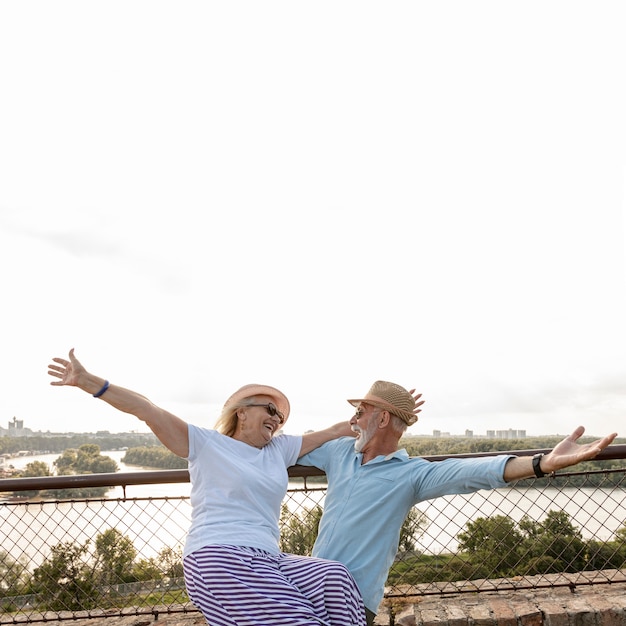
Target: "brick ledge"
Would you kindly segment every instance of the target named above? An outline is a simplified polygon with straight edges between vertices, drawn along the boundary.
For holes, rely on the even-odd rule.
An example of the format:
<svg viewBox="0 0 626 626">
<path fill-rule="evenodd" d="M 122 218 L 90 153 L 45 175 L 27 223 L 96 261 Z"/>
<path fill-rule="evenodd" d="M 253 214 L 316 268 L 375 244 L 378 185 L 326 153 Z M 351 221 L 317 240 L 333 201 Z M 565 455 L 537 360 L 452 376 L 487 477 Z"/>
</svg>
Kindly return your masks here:
<svg viewBox="0 0 626 626">
<path fill-rule="evenodd" d="M 376 626 L 626 626 L 626 570 L 613 570 L 596 573 L 564 574 L 541 577 L 541 584 L 552 583 L 554 587 L 537 589 L 521 589 L 522 579 L 515 579 L 495 581 L 475 581 L 471 584 L 475 589 L 489 586 L 493 589 L 495 583 L 505 590 L 459 593 L 448 595 L 421 595 L 418 587 L 404 590 L 409 593 L 413 591 L 415 595 L 404 598 L 389 598 L 384 601 L 375 621 Z M 532 578 L 525 578 L 522 583 L 527 587 Z M 591 584 L 594 580 L 603 581 L 597 584 Z M 432 592 L 432 586 L 426 586 Z"/>
</svg>

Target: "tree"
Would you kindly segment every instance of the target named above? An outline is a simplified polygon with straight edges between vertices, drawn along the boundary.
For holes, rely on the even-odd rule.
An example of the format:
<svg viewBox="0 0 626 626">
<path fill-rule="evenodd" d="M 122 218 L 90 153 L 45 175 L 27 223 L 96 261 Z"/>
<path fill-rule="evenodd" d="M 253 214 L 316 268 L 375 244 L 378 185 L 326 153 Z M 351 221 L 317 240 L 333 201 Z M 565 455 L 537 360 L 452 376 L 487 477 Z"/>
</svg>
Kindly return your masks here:
<svg viewBox="0 0 626 626">
<path fill-rule="evenodd" d="M 19 474 L 19 477 L 46 477 L 51 475 L 51 473 L 49 465 L 41 461 L 34 461 L 27 464 Z M 39 490 L 24 490 L 14 492 L 15 496 L 32 498 L 39 494 Z"/>
<path fill-rule="evenodd" d="M 24 559 L 15 560 L 4 550 L 0 550 L 0 590 L 2 596 L 7 595 L 16 595 L 21 593 L 28 579 L 28 570 L 27 565 Z"/>
<path fill-rule="evenodd" d="M 133 566 L 133 577 L 135 580 L 142 581 L 159 580 L 162 576 L 161 568 L 158 562 L 153 556 L 147 559 L 141 559 Z"/>
<path fill-rule="evenodd" d="M 524 560 L 527 569 L 526 573 L 540 573 L 573 572 L 585 570 L 587 558 L 587 548 L 581 533 L 572 523 L 569 514 L 564 511 L 549 510 L 543 522 L 534 523 L 527 519 L 523 519 L 520 526 L 524 535 L 523 548 L 527 556 Z"/>
<path fill-rule="evenodd" d="M 106 585 L 112 585 L 131 581 L 133 577 L 133 563 L 137 552 L 131 540 L 115 528 L 111 528 L 98 535 L 95 541 L 96 568 L 101 582 Z"/>
<path fill-rule="evenodd" d="M 323 510 L 321 506 L 317 505 L 311 509 L 304 509 L 299 513 L 291 513 L 284 503 L 281 509 L 280 523 L 281 527 L 280 548 L 283 552 L 301 555 L 310 556 L 314 542 L 317 537 L 319 524 Z"/>
<path fill-rule="evenodd" d="M 188 466 L 188 461 L 174 454 L 162 445 L 161 446 L 141 447 L 135 447 L 128 449 L 122 460 L 126 464 L 167 469 L 186 469 Z"/>
<path fill-rule="evenodd" d="M 615 539 L 619 544 L 623 544 L 626 548 L 626 524 L 625 522 L 615 533 Z"/>
<path fill-rule="evenodd" d="M 45 608 L 52 610 L 74 610 L 94 608 L 97 604 L 97 590 L 94 583 L 94 575 L 86 557 L 90 541 L 82 545 L 70 542 L 62 542 L 51 548 L 51 554 L 42 565 L 35 569 L 33 575 L 33 592 L 38 594 Z"/>
<path fill-rule="evenodd" d="M 28 463 L 20 473 L 20 477 L 41 477 L 50 476 L 51 472 L 50 468 L 48 464 L 42 461 L 35 461 Z"/>
<path fill-rule="evenodd" d="M 400 534 L 398 550 L 402 552 L 410 552 L 415 551 L 416 543 L 417 539 L 425 532 L 430 522 L 427 516 L 416 507 L 412 507 L 409 512 L 403 523 Z"/>
<path fill-rule="evenodd" d="M 620 544 L 616 541 L 611 541 L 607 542 L 592 540 L 587 543 L 587 563 L 585 569 L 595 571 L 609 569 L 622 569 L 626 564 L 626 546 Z"/>
<path fill-rule="evenodd" d="M 54 462 L 59 475 L 69 475 L 99 473 L 115 473 L 118 469 L 117 463 L 109 457 L 100 454 L 100 447 L 96 444 L 83 444 L 77 449 L 66 449 Z"/>
<path fill-rule="evenodd" d="M 181 578 L 183 574 L 182 549 L 180 545 L 175 548 L 167 546 L 161 550 L 157 556 L 139 560 L 133 567 L 133 575 L 136 580 L 144 581 L 151 580 L 159 580 L 165 577 L 173 578 Z"/>
<path fill-rule="evenodd" d="M 72 475 L 76 473 L 74 470 L 76 464 L 78 453 L 77 449 L 69 448 L 62 452 L 62 453 L 54 462 L 56 469 L 58 475 Z"/>
<path fill-rule="evenodd" d="M 506 516 L 499 515 L 488 518 L 480 518 L 466 523 L 466 531 L 458 534 L 459 548 L 470 555 L 472 563 L 478 567 L 481 574 L 485 577 L 506 576 L 515 574 L 515 569 L 519 562 L 519 555 L 518 548 L 522 538 L 521 534 L 516 528 L 512 519 Z"/>
<path fill-rule="evenodd" d="M 96 444 L 83 444 L 77 449 L 70 448 L 64 451 L 54 462 L 58 475 L 68 475 L 110 473 L 118 471 L 117 463 L 109 457 L 100 454 L 100 447 Z M 106 493 L 108 487 L 93 487 L 89 488 L 80 488 L 53 490 L 46 491 L 45 495 L 58 498 L 79 497 L 99 497 Z"/>
<path fill-rule="evenodd" d="M 183 570 L 182 549 L 180 545 L 175 548 L 173 548 L 166 546 L 158 553 L 158 562 L 163 575 L 173 578 L 178 578 L 183 576 Z"/>
<path fill-rule="evenodd" d="M 626 564 L 626 523 L 616 531 L 614 541 L 610 543 L 615 547 L 616 557 L 612 561 L 612 567 L 623 568 Z M 616 562 L 620 564 L 615 565 Z"/>
</svg>

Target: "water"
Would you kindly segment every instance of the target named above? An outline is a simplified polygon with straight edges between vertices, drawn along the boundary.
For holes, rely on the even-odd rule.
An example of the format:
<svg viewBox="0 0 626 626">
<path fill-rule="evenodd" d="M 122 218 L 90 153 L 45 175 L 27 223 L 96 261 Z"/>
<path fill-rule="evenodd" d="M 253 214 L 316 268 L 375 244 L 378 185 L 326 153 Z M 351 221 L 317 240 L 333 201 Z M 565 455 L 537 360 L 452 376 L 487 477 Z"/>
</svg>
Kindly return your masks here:
<svg viewBox="0 0 626 626">
<path fill-rule="evenodd" d="M 190 521 L 190 506 L 170 506 L 165 514 L 165 504 L 160 501 L 155 505 L 147 499 L 167 497 L 176 498 L 190 496 L 190 483 L 174 483 L 170 484 L 136 485 L 110 488 L 105 495 L 107 503 L 90 506 L 83 502 L 55 502 L 24 506 L 0 505 L 0 548 L 8 552 L 13 559 L 24 557 L 29 563 L 31 569 L 40 564 L 49 553 L 49 549 L 61 542 L 72 541 L 83 544 L 109 528 L 115 528 L 130 539 L 144 558 L 155 557 L 164 546 L 173 548 L 182 544 Z M 61 455 L 57 454 L 36 455 L 8 459 L 7 464 L 19 470 L 34 461 L 44 462 L 53 470 L 53 462 Z M 155 468 L 126 465 L 121 460 L 126 451 L 117 450 L 100 452 L 118 462 L 119 473 L 130 472 L 155 471 Z M 130 498 L 143 498 L 136 503 Z"/>
<path fill-rule="evenodd" d="M 174 483 L 172 484 L 127 486 L 125 492 L 122 487 L 115 487 L 106 492 L 107 498 L 139 497 L 188 496 L 190 492 L 190 483 Z M 53 472 L 55 468 L 53 463 L 60 455 L 59 453 L 32 456 L 16 457 L 7 460 L 7 465 L 11 465 L 16 469 L 24 469 L 29 462 L 40 461 L 46 463 Z M 119 473 L 131 472 L 154 471 L 158 468 L 129 465 L 120 462 L 127 452 L 122 450 L 115 450 L 111 451 L 101 451 L 102 455 L 107 456 L 115 460 L 119 468 Z"/>
</svg>

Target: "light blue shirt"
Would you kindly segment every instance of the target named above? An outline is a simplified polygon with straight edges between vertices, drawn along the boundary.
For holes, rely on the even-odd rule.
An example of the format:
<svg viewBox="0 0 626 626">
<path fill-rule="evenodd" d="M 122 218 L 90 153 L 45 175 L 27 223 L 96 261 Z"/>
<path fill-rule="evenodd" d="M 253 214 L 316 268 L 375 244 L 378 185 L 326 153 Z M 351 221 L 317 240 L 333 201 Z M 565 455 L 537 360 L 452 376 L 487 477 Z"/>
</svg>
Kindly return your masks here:
<svg viewBox="0 0 626 626">
<path fill-rule="evenodd" d="M 346 565 L 357 582 L 366 607 L 375 613 L 384 594 L 384 587 L 388 573 L 397 552 L 402 524 L 410 509 L 417 503 L 444 495 L 465 493 L 506 486 L 503 476 L 505 463 L 513 456 L 506 455 L 467 459 L 450 459 L 439 462 L 430 462 L 418 457 L 410 457 L 404 448 L 386 456 L 379 456 L 361 466 L 362 454 L 354 452 L 354 438 L 345 437 L 330 441 L 299 459 L 297 464 L 317 467 L 325 471 L 328 479 L 328 488 L 318 536 L 313 549 L 313 556 L 338 561 Z"/>
</svg>

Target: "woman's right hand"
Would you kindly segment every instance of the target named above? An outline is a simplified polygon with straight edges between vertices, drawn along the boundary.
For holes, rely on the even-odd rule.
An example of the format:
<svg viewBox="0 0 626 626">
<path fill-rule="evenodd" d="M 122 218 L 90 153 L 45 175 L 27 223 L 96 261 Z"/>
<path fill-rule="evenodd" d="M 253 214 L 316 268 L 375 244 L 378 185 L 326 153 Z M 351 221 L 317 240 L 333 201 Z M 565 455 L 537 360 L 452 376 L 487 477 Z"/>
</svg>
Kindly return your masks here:
<svg viewBox="0 0 626 626">
<path fill-rule="evenodd" d="M 53 380 L 50 384 L 54 386 L 60 386 L 65 385 L 78 386 L 78 382 L 81 375 L 86 374 L 86 370 L 74 355 L 74 347 L 69 352 L 69 360 L 57 357 L 52 359 L 55 364 L 49 364 L 48 369 L 48 374 L 61 380 Z"/>
</svg>

